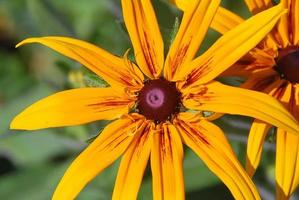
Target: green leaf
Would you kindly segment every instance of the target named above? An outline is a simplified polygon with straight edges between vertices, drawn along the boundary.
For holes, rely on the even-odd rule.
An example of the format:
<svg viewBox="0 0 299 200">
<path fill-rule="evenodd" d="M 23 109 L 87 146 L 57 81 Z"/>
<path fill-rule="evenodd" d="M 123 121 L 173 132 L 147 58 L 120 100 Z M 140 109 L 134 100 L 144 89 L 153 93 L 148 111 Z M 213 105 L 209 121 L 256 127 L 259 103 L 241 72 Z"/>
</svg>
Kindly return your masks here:
<svg viewBox="0 0 299 200">
<path fill-rule="evenodd" d="M 102 87 L 107 87 L 110 85 L 103 79 L 102 79 L 98 76 L 92 73 L 86 72 L 85 74 L 84 72 L 83 78 L 83 82 L 87 85 L 85 86 L 92 87 L 99 87 L 104 88 Z"/>
<path fill-rule="evenodd" d="M 185 188 L 186 192 L 189 192 L 197 190 L 202 188 L 206 188 L 214 185 L 219 184 L 219 179 L 211 172 L 209 170 L 197 155 L 190 150 L 186 150 L 185 152 L 184 165 L 184 170 Z"/>
<path fill-rule="evenodd" d="M 59 181 L 62 177 L 65 171 L 69 166 L 71 162 L 69 159 L 68 161 L 58 164 L 49 163 L 45 163 L 40 165 L 34 165 L 28 168 L 22 169 L 16 172 L 8 174 L 8 175 L 0 179 L 0 199 L 19 200 L 39 200 L 50 199 Z M 85 187 L 80 193 L 77 199 L 82 200 L 105 200 L 110 199 L 112 194 L 116 173 L 118 166 L 118 162 L 109 167 L 105 170 Z"/>
<path fill-rule="evenodd" d="M 57 129 L 47 129 L 49 130 L 35 131 L 20 131 L 12 132 L 8 135 L 0 140 L 0 152 L 7 152 L 10 159 L 12 160 L 20 167 L 28 166 L 40 163 L 44 163 L 48 160 L 62 153 L 70 152 L 76 150 L 78 151 L 78 147 L 82 147 L 82 143 L 79 142 L 66 137 L 62 137 L 61 135 L 57 134 Z"/>
<path fill-rule="evenodd" d="M 19 113 L 24 109 L 33 103 L 40 99 L 49 95 L 53 93 L 53 89 L 51 89 L 48 85 L 44 84 L 37 84 L 34 86 L 32 86 L 30 90 L 25 91 L 21 93 L 17 96 L 12 99 L 2 106 L 0 105 L 0 111 L 1 109 L 0 116 L 0 133 L 2 134 L 7 132 L 9 128 L 9 125 L 12 119 Z M 8 89 L 8 87 L 5 88 Z"/>
<path fill-rule="evenodd" d="M 179 29 L 180 23 L 180 21 L 178 17 L 176 17 L 175 20 L 172 31 L 171 30 L 170 37 L 170 44 L 172 44 L 176 36 Z"/>
</svg>

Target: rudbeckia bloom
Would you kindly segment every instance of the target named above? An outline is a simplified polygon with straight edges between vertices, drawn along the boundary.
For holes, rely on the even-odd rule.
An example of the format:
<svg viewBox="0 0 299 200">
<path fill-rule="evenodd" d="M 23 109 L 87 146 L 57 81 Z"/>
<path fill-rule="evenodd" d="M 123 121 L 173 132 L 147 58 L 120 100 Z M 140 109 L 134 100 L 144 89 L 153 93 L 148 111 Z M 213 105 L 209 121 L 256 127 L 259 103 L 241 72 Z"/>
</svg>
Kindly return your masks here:
<svg viewBox="0 0 299 200">
<path fill-rule="evenodd" d="M 282 16 L 278 23 L 265 38 L 265 39 L 240 60 L 232 67 L 223 73 L 223 75 L 243 76 L 247 78 L 246 82 L 244 83 L 243 87 L 250 89 L 264 92 L 272 96 L 281 102 L 298 121 L 299 117 L 299 22 L 299 0 L 281 0 L 282 6 L 289 10 L 288 14 Z M 276 168 L 275 172 L 276 180 L 276 198 L 280 200 L 288 199 L 298 186 L 299 182 L 299 136 L 291 134 L 286 130 L 278 128 L 276 132 Z M 260 161 L 264 141 L 271 125 L 258 119 L 255 119 L 251 128 L 248 139 L 246 169 L 250 176 L 253 176 Z M 223 34 L 232 29 L 239 24 L 245 21 L 240 17 L 223 8 L 219 8 L 211 25 L 216 30 Z M 244 0 L 252 14 L 256 14 L 269 8 L 273 7 L 273 1 L 269 0 Z M 186 9 L 189 2 L 184 2 L 177 1 L 182 9 Z"/>
<path fill-rule="evenodd" d="M 28 38 L 17 46 L 29 43 L 41 43 L 79 62 L 108 82 L 111 87 L 103 88 L 85 88 L 63 91 L 46 98 L 34 104 L 25 110 L 12 121 L 11 128 L 32 130 L 44 128 L 77 125 L 99 120 L 114 120 L 103 131 L 74 161 L 66 172 L 53 195 L 53 199 L 74 199 L 89 181 L 122 155 L 112 199 L 136 199 L 146 165 L 150 159 L 153 182 L 153 199 L 184 199 L 184 189 L 182 163 L 183 159 L 183 143 L 192 149 L 205 163 L 226 185 L 236 199 L 260 199 L 255 187 L 237 159 L 223 133 L 219 128 L 202 115 L 202 111 L 207 111 L 245 115 L 255 117 L 291 132 L 298 133 L 299 128 L 296 121 L 279 102 L 265 94 L 224 85 L 212 80 L 230 66 L 259 42 L 275 24 L 279 18 L 286 11 L 281 6 L 277 6 L 251 18 L 222 37 L 206 52 L 198 58 L 193 59 L 219 6 L 220 0 L 203 0 L 193 5 L 184 13 L 180 27 L 167 55 L 164 60 L 164 46 L 159 28 L 151 2 L 147 0 L 122 0 L 124 20 L 134 48 L 136 64 L 127 58 L 127 54 L 121 59 L 99 48 L 85 42 L 70 38 L 56 37 Z"/>
</svg>

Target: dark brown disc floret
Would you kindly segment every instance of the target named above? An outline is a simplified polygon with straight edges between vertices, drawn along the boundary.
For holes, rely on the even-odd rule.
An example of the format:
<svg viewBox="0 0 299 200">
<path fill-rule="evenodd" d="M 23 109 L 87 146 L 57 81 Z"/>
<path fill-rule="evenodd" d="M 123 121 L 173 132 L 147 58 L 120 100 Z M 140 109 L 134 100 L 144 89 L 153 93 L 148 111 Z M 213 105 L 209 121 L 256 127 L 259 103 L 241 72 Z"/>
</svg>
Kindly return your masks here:
<svg viewBox="0 0 299 200">
<path fill-rule="evenodd" d="M 140 114 L 144 115 L 148 119 L 155 121 L 155 123 L 162 122 L 172 118 L 171 117 L 179 111 L 180 101 L 181 96 L 179 91 L 178 91 L 174 82 L 170 82 L 162 78 L 159 79 L 146 81 L 138 96 L 138 103 L 137 108 Z"/>
<path fill-rule="evenodd" d="M 291 82 L 292 83 L 299 83 L 299 47 L 297 46 L 290 46 L 279 50 L 279 53 L 276 59 L 276 64 L 275 68 L 277 72 L 281 75 L 281 77 Z"/>
</svg>

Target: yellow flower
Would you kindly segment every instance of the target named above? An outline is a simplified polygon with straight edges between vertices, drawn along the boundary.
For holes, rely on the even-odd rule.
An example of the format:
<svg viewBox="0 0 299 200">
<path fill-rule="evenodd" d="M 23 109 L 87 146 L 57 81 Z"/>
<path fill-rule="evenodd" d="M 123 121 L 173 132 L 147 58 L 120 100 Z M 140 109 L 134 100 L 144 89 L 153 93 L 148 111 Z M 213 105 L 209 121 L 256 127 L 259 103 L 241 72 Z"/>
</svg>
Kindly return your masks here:
<svg viewBox="0 0 299 200">
<path fill-rule="evenodd" d="M 61 37 L 30 38 L 23 41 L 18 46 L 28 43 L 41 43 L 79 62 L 111 84 L 109 88 L 88 88 L 76 89 L 60 92 L 35 103 L 20 114 L 12 121 L 11 128 L 32 130 L 44 128 L 77 125 L 99 120 L 113 120 L 94 141 L 75 160 L 66 172 L 53 195 L 53 199 L 66 200 L 75 198 L 88 182 L 122 155 L 112 199 L 136 199 L 146 165 L 150 159 L 153 182 L 153 199 L 184 199 L 184 186 L 182 165 L 183 157 L 183 143 L 192 149 L 227 186 L 236 199 L 261 199 L 253 183 L 238 161 L 222 131 L 202 115 L 202 111 L 237 114 L 255 117 L 291 132 L 298 133 L 299 127 L 296 121 L 281 104 L 271 97 L 265 94 L 224 85 L 212 80 L 229 67 L 259 42 L 275 24 L 281 15 L 285 13 L 285 9 L 279 5 L 253 17 L 219 39 L 211 48 L 198 58 L 193 59 L 219 6 L 220 0 L 202 0 L 193 5 L 184 13 L 180 27 L 165 60 L 163 43 L 159 28 L 151 2 L 146 0 L 122 0 L 124 20 L 134 48 L 136 64 L 128 60 L 126 55 L 121 59 L 99 48 L 79 40 Z M 192 112 L 182 111 L 192 108 Z"/>
<path fill-rule="evenodd" d="M 248 79 L 242 87 L 263 92 L 272 96 L 281 102 L 298 121 L 299 117 L 299 0 L 281 0 L 282 6 L 289 10 L 288 14 L 281 17 L 280 21 L 272 30 L 265 39 L 240 60 L 232 67 L 223 73 L 223 75 L 245 76 Z M 280 200 L 288 199 L 298 186 L 299 182 L 299 137 L 286 131 L 278 127 L 276 139 L 276 198 Z M 250 176 L 253 176 L 260 161 L 264 141 L 270 127 L 272 126 L 258 119 L 255 119 L 251 128 L 248 141 L 247 154 L 246 169 Z M 242 18 L 221 7 L 220 7 L 211 25 L 215 29 L 221 33 L 225 33 L 244 21 Z M 269 8 L 273 7 L 273 1 L 267 0 L 245 0 L 246 3 L 252 14 L 256 14 Z M 176 3 L 183 9 L 187 9 L 189 3 L 194 3 L 195 1 L 184 2 L 179 0 Z"/>
</svg>

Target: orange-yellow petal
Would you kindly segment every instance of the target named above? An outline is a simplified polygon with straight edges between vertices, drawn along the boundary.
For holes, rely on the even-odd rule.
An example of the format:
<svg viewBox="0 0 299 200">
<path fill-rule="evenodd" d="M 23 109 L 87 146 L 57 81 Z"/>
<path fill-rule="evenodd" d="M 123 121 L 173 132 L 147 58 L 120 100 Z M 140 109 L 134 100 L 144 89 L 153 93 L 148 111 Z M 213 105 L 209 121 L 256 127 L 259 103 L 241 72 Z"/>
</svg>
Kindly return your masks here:
<svg viewBox="0 0 299 200">
<path fill-rule="evenodd" d="M 242 167 L 232 150 L 228 142 L 225 138 L 224 133 L 218 127 L 214 125 L 210 122 L 203 120 L 198 123 L 191 123 L 178 118 L 174 123 L 179 131 L 182 138 L 185 144 L 189 147 L 199 156 L 212 172 L 216 174 L 224 183 L 228 187 L 235 199 L 242 200 L 256 200 L 260 199 L 258 192 L 250 178 Z"/>
<path fill-rule="evenodd" d="M 147 126 L 143 131 L 136 135 L 129 147 L 124 154 L 120 164 L 116 181 L 114 188 L 112 200 L 118 200 L 137 199 L 138 191 L 140 187 L 145 169 L 147 165 L 149 159 L 152 142 L 152 134 L 150 131 L 151 127 L 148 123 Z"/>
<path fill-rule="evenodd" d="M 126 88 L 126 87 L 141 88 L 143 80 L 143 75 L 137 67 L 132 63 L 125 58 L 120 58 L 113 55 L 104 50 L 89 43 L 79 40 L 70 38 L 62 37 L 42 37 L 38 38 L 29 38 L 24 40 L 17 45 L 17 47 L 25 44 L 32 43 L 40 43 L 51 48 L 56 51 L 66 56 L 75 60 L 83 65 L 107 81 L 111 86 Z"/>
<path fill-rule="evenodd" d="M 173 125 L 169 124 L 164 124 L 157 128 L 153 134 L 153 143 L 151 153 L 151 165 L 153 184 L 153 194 L 154 200 L 162 200 L 166 199 L 177 200 L 183 200 L 185 195 L 184 192 L 184 184 L 182 163 L 183 161 L 183 149 L 181 140 L 179 135 L 176 129 Z"/>
<path fill-rule="evenodd" d="M 192 3 L 192 9 L 189 9 L 184 12 L 183 18 L 177 34 L 171 46 L 165 62 L 164 75 L 168 80 L 172 80 L 172 78 L 175 74 L 177 69 L 181 67 L 181 65 L 192 60 L 197 52 L 200 45 L 205 36 L 207 31 L 214 16 L 220 3 L 220 0 L 202 0 L 197 2 L 193 5 Z"/>
<path fill-rule="evenodd" d="M 204 85 L 193 86 L 193 88 L 189 87 L 184 89 L 183 98 L 183 104 L 188 108 L 197 110 L 201 110 L 224 113 L 232 114 L 249 116 L 263 121 L 283 129 L 299 136 L 299 127 L 298 123 L 295 119 L 277 100 L 270 96 L 266 94 L 258 92 L 240 88 L 235 87 L 227 86 L 215 81 L 211 82 Z"/>
<path fill-rule="evenodd" d="M 251 49 L 255 47 L 266 35 L 273 27 L 277 21 L 286 11 L 281 5 L 279 5 L 258 14 L 247 20 L 225 34 L 213 44 L 214 45 L 201 56 L 197 58 L 190 63 L 187 63 L 183 66 L 177 72 L 177 77 L 174 78 L 174 80 L 179 80 L 186 79 L 189 84 L 196 82 L 196 84 L 204 83 L 214 79 L 221 73 L 227 69 L 235 63 Z"/>
<path fill-rule="evenodd" d="M 292 134 L 281 129 L 277 129 L 277 133 L 276 162 L 276 192 L 278 200 L 288 200 L 299 184 L 299 136 L 295 136 Z M 299 114 L 298 110 L 299 96 L 299 90 L 296 84 L 289 83 L 284 81 L 282 85 L 275 90 L 273 90 L 270 94 L 279 99 L 292 114 L 298 119 Z"/>
<path fill-rule="evenodd" d="M 259 164 L 263 147 L 264 141 L 267 133 L 271 125 L 270 125 L 259 120 L 255 119 L 251 127 L 249 135 L 247 148 L 246 169 L 249 176 L 253 176 Z M 273 95 L 276 97 L 281 96 L 280 93 L 285 90 L 284 86 L 286 82 L 285 80 L 281 80 L 281 78 L 277 76 L 277 74 L 267 76 L 265 73 L 261 72 L 262 73 L 255 73 L 241 86 L 252 90 L 261 91 L 265 93 Z"/>
<path fill-rule="evenodd" d="M 299 137 L 284 131 L 278 128 L 277 133 L 277 137 L 276 142 L 277 140 L 276 155 L 276 172 L 275 170 L 276 178 L 276 200 L 288 200 L 299 184 Z"/>
<path fill-rule="evenodd" d="M 192 9 L 192 6 L 199 0 L 169 0 L 174 4 L 180 9 L 184 11 L 189 10 L 187 9 Z"/>
<path fill-rule="evenodd" d="M 211 24 L 211 28 L 222 34 L 223 34 L 232 29 L 241 23 L 244 22 L 244 19 L 232 12 L 220 6 Z M 267 45 L 265 46 L 269 48 L 276 49 L 277 48 L 277 44 L 275 40 L 273 40 L 273 36 L 270 34 L 268 34 L 263 42 L 261 43 Z"/>
<path fill-rule="evenodd" d="M 271 34 L 275 40 L 276 40 L 279 45 L 280 49 L 281 48 L 288 46 L 290 42 L 289 31 L 289 24 L 290 22 L 288 18 L 288 15 L 283 15 L 285 16 L 282 16 L 277 25 L 272 31 Z M 289 5 L 289 0 L 281 0 L 281 3 L 280 3 L 285 9 L 289 9 L 290 8 Z M 291 12 L 289 10 L 287 11 Z"/>
<path fill-rule="evenodd" d="M 273 66 L 276 64 L 274 59 L 273 54 L 270 53 L 258 48 L 259 47 L 255 47 L 247 54 L 240 59 L 234 64 L 221 74 L 221 76 L 239 76 L 249 78 L 254 78 L 258 77 L 261 79 L 266 76 L 275 75 L 277 78 L 277 72 L 273 70 Z"/>
<path fill-rule="evenodd" d="M 258 166 L 260 161 L 263 148 L 263 143 L 264 145 L 265 138 L 271 125 L 270 125 L 259 120 L 255 119 L 253 123 L 252 124 L 249 134 L 247 148 L 246 167 L 246 171 L 251 178 L 254 174 Z"/>
<path fill-rule="evenodd" d="M 230 11 L 222 7 L 219 7 L 213 20 L 210 27 L 222 34 L 226 33 L 227 32 L 243 22 L 244 22 L 244 19 Z"/>
<path fill-rule="evenodd" d="M 281 81 L 281 83 L 277 88 L 273 89 L 270 93 L 270 95 L 276 98 L 289 110 L 291 114 L 296 117 L 297 120 L 298 116 L 298 110 L 299 98 L 298 100 L 299 89 L 297 85 L 284 80 L 285 81 Z"/>
<path fill-rule="evenodd" d="M 293 45 L 299 45 L 299 1 L 297 0 L 289 0 L 290 2 L 289 14 L 290 22 L 289 22 L 291 26 L 290 30 L 291 34 L 291 39 L 290 39 Z"/>
<path fill-rule="evenodd" d="M 120 157 L 134 139 L 135 135 L 139 135 L 143 131 L 142 126 L 144 119 L 140 116 L 132 115 L 128 118 L 120 119 L 108 125 L 92 144 L 89 145 L 73 162 L 64 175 L 56 189 L 56 190 L 51 200 L 58 200 L 75 199 L 79 192 L 84 188 L 86 184 L 94 178 L 94 177 L 111 164 L 119 157 Z"/>
<path fill-rule="evenodd" d="M 273 6 L 272 1 L 273 0 L 245 0 L 245 2 L 247 5 L 250 11 L 254 14 L 258 13 L 267 9 Z"/>
<path fill-rule="evenodd" d="M 122 0 L 122 5 L 124 20 L 134 48 L 135 57 L 138 65 L 145 75 L 146 74 L 149 78 L 158 78 L 162 70 L 164 62 L 164 46 L 158 23 L 150 0 Z"/>
<path fill-rule="evenodd" d="M 209 129 L 209 134 L 214 135 L 212 136 L 217 137 L 220 142 L 221 142 L 224 146 L 225 144 L 227 149 L 231 149 L 233 151 L 231 148 L 230 144 L 228 142 L 226 137 L 219 128 L 219 127 L 215 125 L 212 123 L 208 123 L 209 119 L 208 120 L 201 117 L 192 112 L 182 112 L 178 114 L 178 119 L 189 123 L 192 124 L 200 124 L 200 123 L 204 124 L 205 127 L 208 131 Z"/>
<path fill-rule="evenodd" d="M 134 104 L 134 99 L 130 99 L 122 95 L 116 93 L 109 88 L 82 88 L 78 89 L 75 89 L 64 91 L 54 94 L 39 101 L 30 106 L 14 118 L 10 126 L 11 129 L 16 129 L 33 130 L 52 127 L 57 127 L 78 125 L 98 120 L 111 120 L 119 117 L 124 114 L 128 113 L 129 108 Z"/>
</svg>

